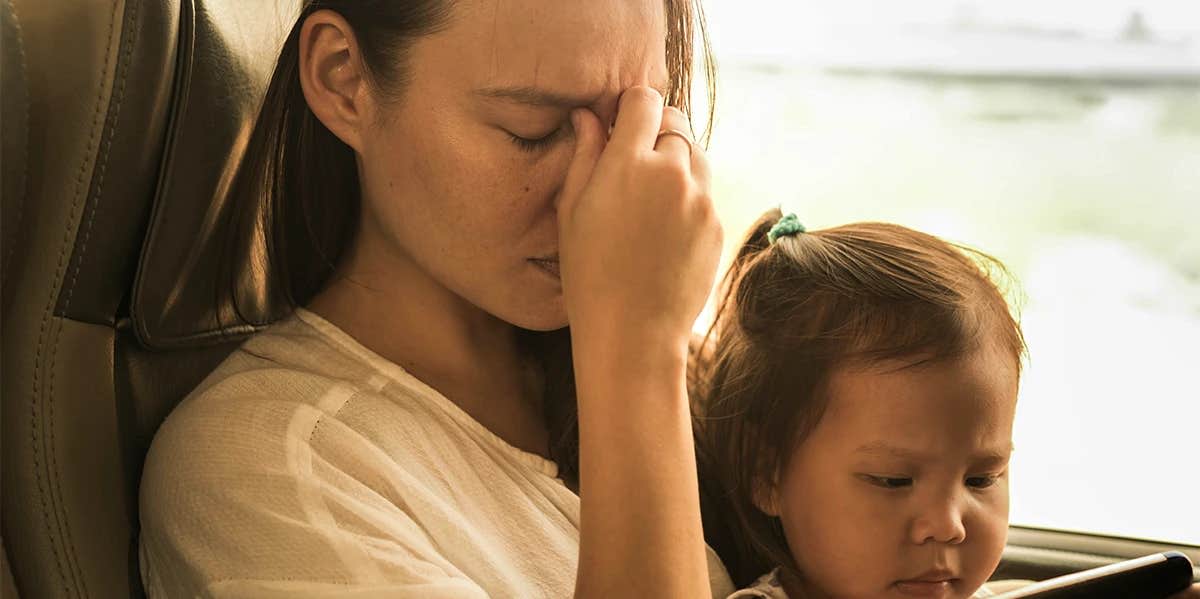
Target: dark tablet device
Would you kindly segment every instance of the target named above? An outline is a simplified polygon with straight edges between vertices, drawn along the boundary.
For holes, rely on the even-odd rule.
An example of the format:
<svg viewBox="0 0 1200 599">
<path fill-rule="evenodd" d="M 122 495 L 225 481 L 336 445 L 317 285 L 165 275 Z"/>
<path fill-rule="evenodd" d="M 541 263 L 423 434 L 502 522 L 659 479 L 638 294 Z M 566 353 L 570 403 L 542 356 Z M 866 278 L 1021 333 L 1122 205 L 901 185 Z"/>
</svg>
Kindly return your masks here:
<svg viewBox="0 0 1200 599">
<path fill-rule="evenodd" d="M 1193 566 L 1187 556 L 1177 551 L 1168 551 L 1046 580 L 996 596 L 1005 599 L 1161 599 L 1186 588 L 1192 584 Z"/>
</svg>

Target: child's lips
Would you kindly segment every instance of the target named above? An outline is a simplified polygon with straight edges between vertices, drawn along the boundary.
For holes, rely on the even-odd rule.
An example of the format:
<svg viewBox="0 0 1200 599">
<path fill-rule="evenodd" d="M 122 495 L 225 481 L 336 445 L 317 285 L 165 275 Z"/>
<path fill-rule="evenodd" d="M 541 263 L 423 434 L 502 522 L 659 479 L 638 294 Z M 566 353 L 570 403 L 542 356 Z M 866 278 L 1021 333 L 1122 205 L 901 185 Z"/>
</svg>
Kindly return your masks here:
<svg viewBox="0 0 1200 599">
<path fill-rule="evenodd" d="M 909 596 L 936 599 L 943 599 L 952 595 L 954 588 L 954 584 L 957 580 L 951 570 L 944 568 L 935 568 L 926 571 L 912 578 L 899 580 L 895 584 L 896 589 L 901 593 Z"/>
<path fill-rule="evenodd" d="M 954 582 L 958 579 L 941 576 L 928 577 L 924 576 L 919 578 L 897 581 L 894 585 L 898 591 L 905 595 L 926 598 L 942 598 L 951 596 Z"/>
</svg>

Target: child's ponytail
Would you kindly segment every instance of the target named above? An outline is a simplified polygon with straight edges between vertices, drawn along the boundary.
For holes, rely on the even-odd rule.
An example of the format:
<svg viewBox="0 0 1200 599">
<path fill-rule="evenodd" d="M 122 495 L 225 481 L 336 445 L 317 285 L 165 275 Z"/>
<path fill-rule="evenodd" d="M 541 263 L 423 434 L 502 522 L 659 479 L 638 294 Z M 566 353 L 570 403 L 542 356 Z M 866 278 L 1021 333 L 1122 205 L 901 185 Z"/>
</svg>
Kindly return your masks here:
<svg viewBox="0 0 1200 599">
<path fill-rule="evenodd" d="M 772 208 L 762 215 L 752 227 L 738 254 L 739 257 L 750 255 L 767 249 L 770 245 L 769 234 L 774 225 L 784 217 L 780 208 Z"/>
<path fill-rule="evenodd" d="M 727 319 L 735 316 L 730 313 L 734 292 L 740 287 L 739 282 L 752 265 L 757 262 L 770 247 L 769 234 L 772 228 L 782 217 L 780 208 L 772 208 L 762 215 L 751 228 L 749 233 L 738 250 L 729 269 L 723 278 L 719 293 L 719 298 L 712 323 L 705 334 L 703 346 L 707 347 L 719 328 L 728 324 Z"/>
</svg>

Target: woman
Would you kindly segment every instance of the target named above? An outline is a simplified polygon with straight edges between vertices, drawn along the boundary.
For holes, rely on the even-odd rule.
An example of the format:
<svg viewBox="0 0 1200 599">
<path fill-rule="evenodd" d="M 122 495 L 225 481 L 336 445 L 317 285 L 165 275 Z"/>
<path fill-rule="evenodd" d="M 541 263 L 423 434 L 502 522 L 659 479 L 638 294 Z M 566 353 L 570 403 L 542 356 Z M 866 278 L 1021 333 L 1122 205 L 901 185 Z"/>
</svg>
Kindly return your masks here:
<svg viewBox="0 0 1200 599">
<path fill-rule="evenodd" d="M 267 232 L 268 259 L 281 276 L 271 291 L 297 307 L 291 316 L 248 341 L 174 411 L 155 437 L 143 474 L 141 560 L 150 596 L 507 597 L 616 596 L 699 597 L 731 591 L 726 573 L 703 543 L 685 378 L 689 332 L 712 284 L 722 238 L 710 201 L 706 159 L 690 139 L 688 115 L 689 97 L 693 7 L 690 0 L 416 0 L 410 1 L 317 0 L 306 6 L 281 55 L 235 191 L 241 233 Z"/>
</svg>

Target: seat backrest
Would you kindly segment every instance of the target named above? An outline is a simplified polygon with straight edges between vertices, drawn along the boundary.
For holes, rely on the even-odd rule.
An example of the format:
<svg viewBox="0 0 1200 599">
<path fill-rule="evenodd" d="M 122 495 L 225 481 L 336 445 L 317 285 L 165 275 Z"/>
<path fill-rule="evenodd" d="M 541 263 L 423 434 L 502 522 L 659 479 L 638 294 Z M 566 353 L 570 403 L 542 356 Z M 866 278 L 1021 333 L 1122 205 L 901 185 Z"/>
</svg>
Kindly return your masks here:
<svg viewBox="0 0 1200 599">
<path fill-rule="evenodd" d="M 28 82 L 25 73 L 25 58 L 21 32 L 10 2 L 0 2 L 0 78 L 0 146 L 0 185 L 1 217 L 0 225 L 0 311 L 6 311 L 11 297 L 9 281 L 11 259 L 24 236 L 20 234 L 24 215 L 25 188 L 27 177 L 28 120 L 29 112 Z"/>
<path fill-rule="evenodd" d="M 6 313 L 12 295 L 8 277 L 12 273 L 9 263 L 24 236 L 19 234 L 24 211 L 28 137 L 28 87 L 24 67 L 24 50 L 19 29 L 11 2 L 0 2 L 0 313 Z M 0 535 L 0 597 L 15 599 L 18 597 L 7 555 L 3 534 Z"/>
<path fill-rule="evenodd" d="M 281 43 L 299 11 L 299 0 L 3 0 L 5 44 L 4 213 L 2 404 L 3 546 L 22 597 L 127 597 L 141 595 L 137 558 L 137 489 L 144 454 L 161 420 L 246 334 L 269 323 L 279 310 L 265 301 L 254 307 L 247 321 L 217 327 L 214 284 L 228 194 Z M 10 86 L 27 80 L 25 136 L 9 149 Z M 270 273 L 247 269 L 240 284 L 254 296 Z M 21 68 L 9 68 L 8 32 L 19 31 Z M 26 158 L 21 183 L 10 181 L 9 151 Z"/>
</svg>

